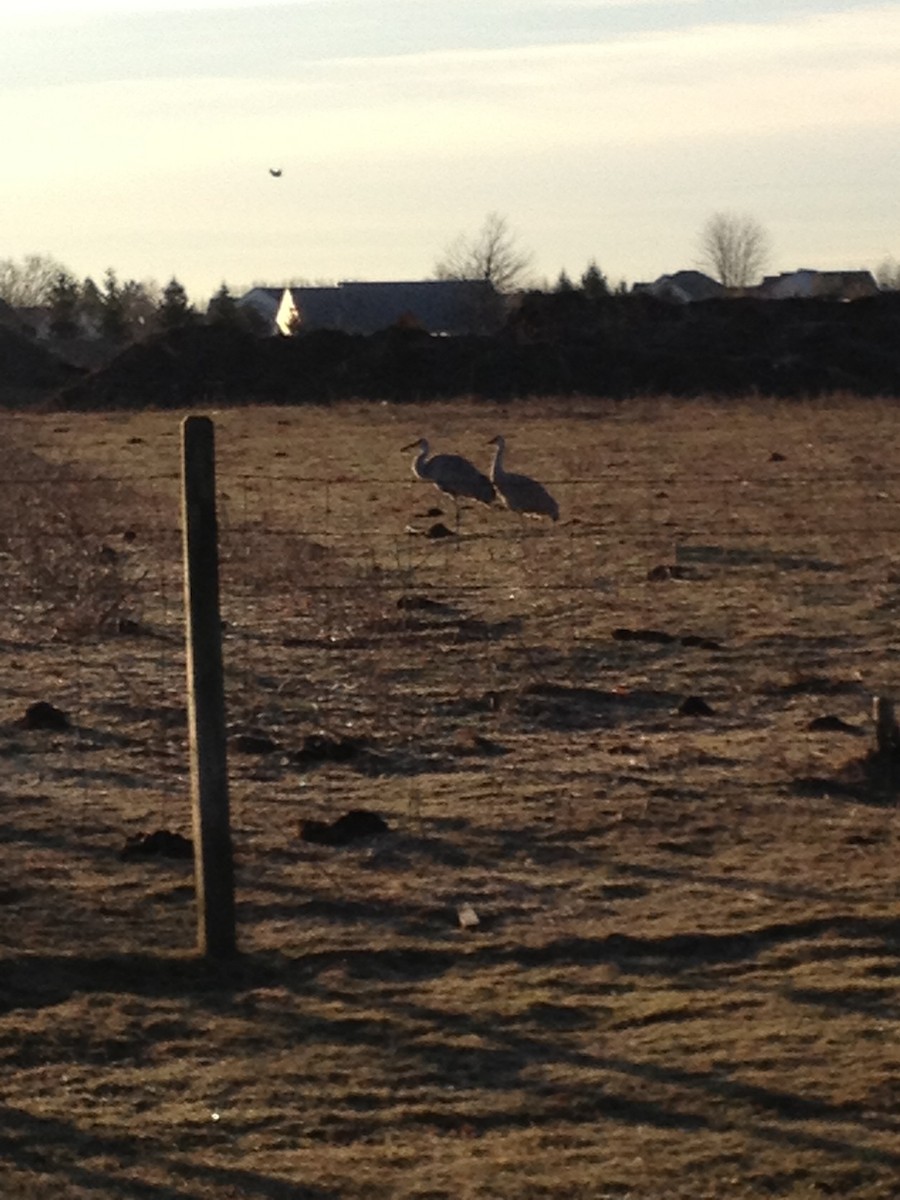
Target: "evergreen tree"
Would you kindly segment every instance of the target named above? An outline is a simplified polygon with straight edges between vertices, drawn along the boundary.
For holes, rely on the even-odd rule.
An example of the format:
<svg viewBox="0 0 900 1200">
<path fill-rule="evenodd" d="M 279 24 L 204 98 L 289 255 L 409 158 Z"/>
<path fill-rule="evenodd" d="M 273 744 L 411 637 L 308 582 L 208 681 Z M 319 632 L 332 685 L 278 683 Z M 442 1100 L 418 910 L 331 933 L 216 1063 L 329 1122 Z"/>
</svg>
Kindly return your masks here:
<svg viewBox="0 0 900 1200">
<path fill-rule="evenodd" d="M 209 324 L 224 325 L 231 327 L 239 327 L 242 323 L 240 310 L 235 299 L 231 294 L 225 282 L 221 286 L 211 299 L 208 306 L 206 319 Z"/>
<path fill-rule="evenodd" d="M 95 334 L 101 332 L 103 327 L 104 303 L 103 295 L 97 285 L 91 277 L 85 277 L 80 287 L 79 312 L 83 327 Z"/>
<path fill-rule="evenodd" d="M 563 269 L 561 271 L 553 290 L 557 293 L 566 293 L 574 291 L 575 287 L 567 272 Z"/>
<path fill-rule="evenodd" d="M 127 323 L 121 289 L 114 269 L 111 267 L 106 270 L 104 277 L 104 288 L 102 294 L 102 305 L 101 328 L 104 336 L 114 341 L 124 340 L 127 332 Z"/>
<path fill-rule="evenodd" d="M 141 282 L 131 279 L 121 285 L 120 296 L 124 319 L 129 336 L 134 342 L 140 340 L 154 332 L 157 326 L 157 312 L 159 305 L 159 290 L 156 284 Z"/>
<path fill-rule="evenodd" d="M 588 300 L 596 300 L 610 296 L 610 289 L 607 279 L 597 266 L 596 262 L 592 260 L 581 279 L 581 286 Z"/>
<path fill-rule="evenodd" d="M 76 337 L 78 333 L 79 287 L 75 278 L 64 271 L 60 271 L 56 276 L 50 288 L 48 299 L 50 314 L 50 331 L 56 338 L 65 339 Z"/>
<path fill-rule="evenodd" d="M 162 300 L 157 311 L 157 315 L 160 327 L 164 331 L 187 327 L 196 321 L 196 312 L 190 304 L 184 287 L 174 276 L 163 290 Z"/>
</svg>

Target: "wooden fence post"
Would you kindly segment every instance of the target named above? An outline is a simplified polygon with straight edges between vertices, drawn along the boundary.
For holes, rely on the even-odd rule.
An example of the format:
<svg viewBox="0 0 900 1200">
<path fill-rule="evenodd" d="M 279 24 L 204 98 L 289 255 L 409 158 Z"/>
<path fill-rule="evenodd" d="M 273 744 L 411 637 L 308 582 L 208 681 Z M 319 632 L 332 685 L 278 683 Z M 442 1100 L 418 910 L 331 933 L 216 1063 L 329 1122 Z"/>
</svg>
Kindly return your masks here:
<svg viewBox="0 0 900 1200">
<path fill-rule="evenodd" d="M 209 958 L 223 958 L 236 951 L 233 862 L 229 815 L 224 684 L 219 603 L 218 541 L 215 496 L 214 426 L 208 417 L 188 416 L 182 424 L 182 510 L 188 701 L 195 873 L 198 914 L 198 951 Z"/>
</svg>

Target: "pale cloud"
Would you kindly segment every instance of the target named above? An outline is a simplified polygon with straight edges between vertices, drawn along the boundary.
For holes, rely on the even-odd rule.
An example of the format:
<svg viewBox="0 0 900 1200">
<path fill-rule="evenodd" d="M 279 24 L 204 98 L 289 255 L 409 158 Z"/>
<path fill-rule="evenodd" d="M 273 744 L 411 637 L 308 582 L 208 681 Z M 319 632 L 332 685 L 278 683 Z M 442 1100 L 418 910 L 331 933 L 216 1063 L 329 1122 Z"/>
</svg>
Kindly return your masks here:
<svg viewBox="0 0 900 1200">
<path fill-rule="evenodd" d="M 210 161 L 225 155 L 245 157 L 249 149 L 356 162 L 398 157 L 458 158 L 528 154 L 545 147 L 555 152 L 717 137 L 758 137 L 790 131 L 863 127 L 900 121 L 900 8 L 882 7 L 761 25 L 703 25 L 677 32 L 637 35 L 606 43 L 347 59 L 306 65 L 298 78 L 155 80 L 67 87 L 63 99 L 55 89 L 21 89 L 0 99 L 6 158 L 62 169 L 116 150 L 117 161 Z M 13 109 L 24 105 L 30 121 L 16 121 Z"/>
<path fill-rule="evenodd" d="M 703 22 L 570 44 L 335 57 L 258 77 L 153 78 L 0 89 L 0 126 L 4 143 L 0 215 L 9 253 L 49 250 L 68 262 L 65 244 L 106 247 L 98 264 L 74 268 L 94 272 L 111 262 L 133 275 L 196 271 L 211 288 L 223 278 L 295 275 L 372 277 L 426 274 L 443 244 L 493 208 L 508 212 L 551 275 L 566 262 L 576 271 L 595 255 L 614 273 L 639 277 L 690 263 L 686 242 L 709 210 L 730 206 L 776 216 L 800 239 L 819 229 L 832 257 L 841 253 L 840 240 L 854 255 L 891 253 L 885 230 L 893 227 L 898 168 L 877 146 L 895 144 L 900 117 L 900 6 L 884 4 L 738 24 Z M 640 0 L 556 0 L 565 7 L 640 7 Z M 143 267 L 127 255 L 161 255 L 167 265 Z M 791 224 L 798 203 L 815 219 Z M 271 181 L 268 165 L 282 166 L 284 178 Z M 607 258 L 601 238 L 616 248 Z"/>
<path fill-rule="evenodd" d="M 637 35 L 606 43 L 334 61 L 309 70 L 292 97 L 307 144 L 333 156 L 419 155 L 442 157 L 528 154 L 541 147 L 576 150 L 726 136 L 755 138 L 797 130 L 833 130 L 896 123 L 900 118 L 900 8 L 882 6 L 872 9 L 757 25 L 703 25 L 680 32 Z M 284 83 L 286 101 L 293 85 Z"/>
</svg>

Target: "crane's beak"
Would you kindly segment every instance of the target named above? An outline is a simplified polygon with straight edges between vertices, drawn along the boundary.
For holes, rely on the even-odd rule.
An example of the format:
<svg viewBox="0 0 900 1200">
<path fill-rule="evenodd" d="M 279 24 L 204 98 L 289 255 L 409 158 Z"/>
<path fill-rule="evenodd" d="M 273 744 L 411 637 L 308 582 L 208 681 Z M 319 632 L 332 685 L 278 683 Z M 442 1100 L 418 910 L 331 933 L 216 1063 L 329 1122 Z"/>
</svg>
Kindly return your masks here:
<svg viewBox="0 0 900 1200">
<path fill-rule="evenodd" d="M 415 449 L 419 448 L 420 443 L 417 439 L 416 441 L 402 447 L 400 452 L 406 452 Z"/>
</svg>

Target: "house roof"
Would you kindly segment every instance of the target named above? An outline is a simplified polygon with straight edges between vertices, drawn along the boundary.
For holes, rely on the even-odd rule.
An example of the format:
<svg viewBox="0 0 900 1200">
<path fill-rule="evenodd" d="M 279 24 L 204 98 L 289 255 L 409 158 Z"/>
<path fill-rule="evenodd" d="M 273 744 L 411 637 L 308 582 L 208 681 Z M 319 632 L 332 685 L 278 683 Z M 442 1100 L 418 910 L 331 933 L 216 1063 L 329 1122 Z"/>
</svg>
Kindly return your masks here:
<svg viewBox="0 0 900 1200">
<path fill-rule="evenodd" d="M 705 300 L 724 295 L 727 291 L 722 284 L 699 270 L 685 269 L 671 274 L 663 275 L 651 283 L 636 285 L 633 290 L 646 291 L 660 299 L 685 303 Z"/>
<path fill-rule="evenodd" d="M 863 269 L 839 270 L 819 270 L 808 268 L 803 268 L 764 277 L 757 290 L 761 296 L 789 297 L 794 296 L 833 299 L 848 299 L 877 294 L 879 290 L 878 284 L 870 271 Z"/>
<path fill-rule="evenodd" d="M 376 282 L 342 281 L 335 287 L 291 288 L 290 292 L 303 326 L 309 329 L 332 327 L 353 333 L 370 334 L 386 328 L 406 318 L 432 333 L 461 333 L 472 329 L 484 315 L 484 307 L 497 297 L 492 285 L 488 281 L 425 280 L 421 281 Z"/>
<path fill-rule="evenodd" d="M 253 288 L 237 299 L 237 305 L 242 306 L 249 306 L 264 314 L 274 320 L 281 302 L 285 287 L 267 287 L 259 286 Z"/>
</svg>

